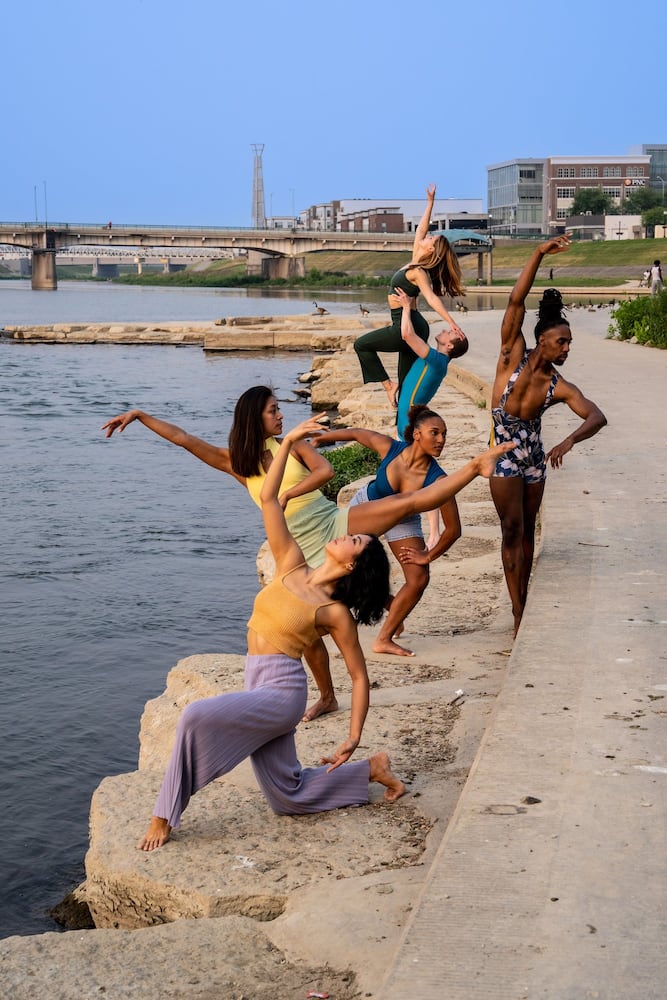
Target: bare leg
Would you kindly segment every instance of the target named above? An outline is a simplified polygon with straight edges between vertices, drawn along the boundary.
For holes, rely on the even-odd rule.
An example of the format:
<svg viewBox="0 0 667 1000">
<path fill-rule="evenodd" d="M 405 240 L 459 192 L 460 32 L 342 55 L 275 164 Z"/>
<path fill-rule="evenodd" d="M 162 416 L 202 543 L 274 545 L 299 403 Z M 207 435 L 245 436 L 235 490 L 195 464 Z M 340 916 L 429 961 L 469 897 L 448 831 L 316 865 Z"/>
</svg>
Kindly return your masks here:
<svg viewBox="0 0 667 1000">
<path fill-rule="evenodd" d="M 349 508 L 348 517 L 348 529 L 351 534 L 362 533 L 382 534 L 402 520 L 414 514 L 421 513 L 440 507 L 478 476 L 490 477 L 495 469 L 498 458 L 517 446 L 514 442 L 504 444 L 497 445 L 468 462 L 463 468 L 438 479 L 435 483 L 414 492 L 398 494 L 380 499 L 359 504 Z"/>
<path fill-rule="evenodd" d="M 535 534 L 536 520 L 542 501 L 545 485 L 544 483 L 526 484 L 524 492 L 524 504 L 523 551 L 522 571 L 520 582 L 524 608 L 527 598 L 528 588 L 534 557 Z"/>
<path fill-rule="evenodd" d="M 302 720 L 306 722 L 312 721 L 322 715 L 338 710 L 338 705 L 333 686 L 329 663 L 329 655 L 325 643 L 320 639 L 304 650 L 304 655 L 320 693 L 319 699 L 307 709 Z"/>
<path fill-rule="evenodd" d="M 502 537 L 501 549 L 504 572 L 512 606 L 515 637 L 518 630 L 525 606 L 528 582 L 533 559 L 535 518 L 541 502 L 544 489 L 544 483 L 525 485 L 520 477 L 491 477 L 490 482 L 491 494 L 501 523 Z M 527 506 L 530 507 L 528 535 L 526 531 Z M 526 502 L 528 489 L 530 500 Z"/>
<path fill-rule="evenodd" d="M 406 791 L 404 783 L 391 771 L 391 765 L 390 760 L 387 754 L 383 752 L 375 753 L 369 760 L 370 768 L 369 780 L 372 782 L 377 782 L 387 787 L 383 797 L 389 802 L 394 802 L 403 795 Z"/>
<path fill-rule="evenodd" d="M 145 851 L 151 851 L 161 847 L 169 840 L 172 828 L 163 817 L 152 816 L 146 833 L 137 845 L 137 849 Z"/>
<path fill-rule="evenodd" d="M 419 602 L 429 582 L 429 573 L 428 566 L 408 563 L 401 566 L 405 577 L 405 583 L 394 597 L 387 616 L 373 646 L 374 652 L 406 656 L 415 655 L 412 651 L 393 641 L 393 637 L 402 628 L 404 620 Z M 422 538 L 412 537 L 394 541 L 389 543 L 393 553 L 398 558 L 399 549 L 407 547 L 414 548 L 422 552 L 426 549 Z"/>
</svg>

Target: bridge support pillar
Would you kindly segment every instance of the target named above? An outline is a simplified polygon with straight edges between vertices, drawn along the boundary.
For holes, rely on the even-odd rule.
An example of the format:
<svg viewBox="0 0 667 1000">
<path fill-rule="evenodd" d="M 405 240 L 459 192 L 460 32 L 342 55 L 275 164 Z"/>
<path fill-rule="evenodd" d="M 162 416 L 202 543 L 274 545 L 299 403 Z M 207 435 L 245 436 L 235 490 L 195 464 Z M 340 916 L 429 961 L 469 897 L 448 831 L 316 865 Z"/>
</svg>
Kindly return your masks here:
<svg viewBox="0 0 667 1000">
<path fill-rule="evenodd" d="M 57 283 L 55 261 L 55 250 L 33 249 L 32 254 L 32 277 L 31 286 L 33 290 L 57 290 Z"/>
<path fill-rule="evenodd" d="M 119 273 L 118 265 L 115 263 L 101 263 L 96 257 L 93 263 L 92 274 L 93 277 L 106 278 L 110 278 L 117 277 Z"/>
<path fill-rule="evenodd" d="M 163 262 L 163 273 L 166 274 L 175 273 L 186 269 L 187 265 L 182 263 L 173 263 L 168 259 Z"/>
<path fill-rule="evenodd" d="M 305 257 L 273 257 L 271 258 L 265 258 L 262 263 L 262 277 L 269 279 L 281 278 L 288 279 L 306 276 Z"/>
</svg>

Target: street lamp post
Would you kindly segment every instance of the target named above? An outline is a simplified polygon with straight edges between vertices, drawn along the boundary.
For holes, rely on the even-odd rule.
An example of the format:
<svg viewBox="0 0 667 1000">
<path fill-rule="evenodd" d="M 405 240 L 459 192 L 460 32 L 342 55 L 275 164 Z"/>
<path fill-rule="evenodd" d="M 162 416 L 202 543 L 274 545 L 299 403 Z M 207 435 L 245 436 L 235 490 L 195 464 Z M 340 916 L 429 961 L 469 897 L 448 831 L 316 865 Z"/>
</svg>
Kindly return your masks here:
<svg viewBox="0 0 667 1000">
<path fill-rule="evenodd" d="M 661 202 L 664 208 L 665 200 L 665 180 L 660 176 L 656 175 L 656 179 L 660 181 L 662 186 L 662 195 Z"/>
</svg>

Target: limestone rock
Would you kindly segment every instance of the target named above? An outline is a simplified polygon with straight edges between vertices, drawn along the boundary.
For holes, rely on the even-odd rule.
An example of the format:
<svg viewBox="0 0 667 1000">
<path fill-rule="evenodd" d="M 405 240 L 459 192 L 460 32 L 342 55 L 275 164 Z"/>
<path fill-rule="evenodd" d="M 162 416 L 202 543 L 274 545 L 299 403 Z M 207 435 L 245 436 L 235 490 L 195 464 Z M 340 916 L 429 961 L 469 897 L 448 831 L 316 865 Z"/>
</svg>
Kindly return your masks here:
<svg viewBox="0 0 667 1000">
<path fill-rule="evenodd" d="M 274 816 L 256 784 L 247 760 L 227 776 L 210 784 L 191 798 L 180 828 L 163 848 L 146 854 L 135 847 L 146 828 L 162 778 L 161 771 L 137 771 L 104 779 L 93 795 L 90 817 L 90 846 L 86 856 L 86 897 L 96 927 L 131 929 L 184 919 L 244 915 L 261 921 L 274 919 L 284 910 L 290 893 L 323 880 L 351 878 L 420 863 L 431 824 L 408 799 L 392 806 L 384 802 L 379 786 L 371 786 L 372 804 L 358 808 L 345 808 L 326 813 L 294 817 Z M 306 767 L 318 764 L 321 756 L 337 745 L 347 726 L 333 714 L 311 726 L 300 726 L 297 735 L 299 756 Z M 366 745 L 379 746 L 384 742 L 384 722 L 380 710 L 367 721 L 364 737 Z"/>
<path fill-rule="evenodd" d="M 291 960 L 268 939 L 263 925 L 241 916 L 214 920 L 191 920 L 148 928 L 139 934 L 130 931 L 96 930 L 7 938 L 0 942 L 0 961 L 3 995 L 14 1000 L 33 1000 L 37 997 L 48 997 L 52 1000 L 88 1000 L 93 997 L 118 1000 L 155 998 L 159 1000 L 275 1000 L 306 996 L 309 990 L 325 990 L 339 1000 L 349 1000 L 360 995 L 352 972 Z"/>
</svg>

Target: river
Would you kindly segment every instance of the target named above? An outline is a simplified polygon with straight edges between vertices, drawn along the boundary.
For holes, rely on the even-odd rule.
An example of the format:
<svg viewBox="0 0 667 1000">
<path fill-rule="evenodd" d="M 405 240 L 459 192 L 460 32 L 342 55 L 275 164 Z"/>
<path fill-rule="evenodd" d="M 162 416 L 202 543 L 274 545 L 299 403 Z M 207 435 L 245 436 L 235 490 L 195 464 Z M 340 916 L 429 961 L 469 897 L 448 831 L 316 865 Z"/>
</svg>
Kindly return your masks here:
<svg viewBox="0 0 667 1000">
<path fill-rule="evenodd" d="M 181 657 L 200 652 L 243 652 L 246 622 L 257 587 L 255 556 L 263 537 L 259 513 L 240 486 L 136 425 L 108 441 L 99 429 L 106 419 L 134 404 L 161 415 L 211 440 L 226 443 L 234 401 L 248 385 L 271 382 L 276 388 L 290 427 L 308 412 L 292 395 L 297 375 L 311 366 L 309 354 L 207 355 L 198 347 L 22 344 L 0 339 L 1 481 L 3 557 L 0 569 L 0 729 L 3 739 L 0 797 L 3 815 L 3 849 L 0 856 L 0 936 L 58 929 L 45 912 L 83 879 L 90 797 L 104 776 L 136 769 L 139 722 L 146 701 L 162 692 L 167 672 Z M 5 323 L 203 319 L 221 313 L 219 297 L 206 291 L 168 291 L 108 285 L 62 283 L 57 292 L 32 292 L 28 282 L 0 282 L 0 315 Z M 281 311 L 297 311 L 295 302 L 280 298 Z M 233 307 L 236 315 L 247 297 L 235 293 Z M 261 314 L 266 306 L 260 295 L 253 308 Z"/>
</svg>

